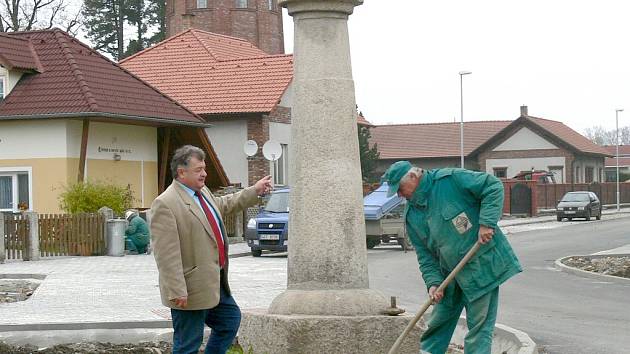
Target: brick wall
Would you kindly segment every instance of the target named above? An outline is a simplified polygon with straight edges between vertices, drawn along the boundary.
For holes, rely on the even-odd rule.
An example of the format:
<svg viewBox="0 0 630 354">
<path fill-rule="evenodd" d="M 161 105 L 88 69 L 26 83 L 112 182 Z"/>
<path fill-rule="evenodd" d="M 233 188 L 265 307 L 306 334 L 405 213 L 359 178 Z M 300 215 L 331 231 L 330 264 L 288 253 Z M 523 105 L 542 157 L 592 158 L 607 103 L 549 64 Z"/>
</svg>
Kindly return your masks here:
<svg viewBox="0 0 630 354">
<path fill-rule="evenodd" d="M 284 54 L 284 49 L 282 19 L 282 13 L 276 4 L 275 10 L 268 10 L 267 0 L 249 0 L 249 7 L 242 9 L 234 8 L 235 0 L 207 0 L 207 8 L 197 9 L 197 0 L 167 0 L 166 20 L 167 38 L 189 28 L 193 28 L 245 39 L 269 54 Z"/>
</svg>

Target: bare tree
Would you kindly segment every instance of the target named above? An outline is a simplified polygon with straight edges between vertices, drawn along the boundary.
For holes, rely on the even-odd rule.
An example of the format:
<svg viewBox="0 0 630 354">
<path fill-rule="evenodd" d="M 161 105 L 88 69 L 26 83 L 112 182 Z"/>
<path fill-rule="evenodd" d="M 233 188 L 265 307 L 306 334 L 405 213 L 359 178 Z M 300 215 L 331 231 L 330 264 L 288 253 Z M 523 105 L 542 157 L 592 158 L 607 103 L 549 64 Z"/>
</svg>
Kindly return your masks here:
<svg viewBox="0 0 630 354">
<path fill-rule="evenodd" d="M 594 143 L 598 145 L 616 145 L 616 139 L 617 133 L 616 129 L 608 130 L 605 129 L 601 126 L 594 126 L 585 130 L 585 136 Z M 619 143 L 622 145 L 626 145 L 630 144 L 630 125 L 625 127 L 620 127 L 619 132 Z"/>
<path fill-rule="evenodd" d="M 67 0 L 0 0 L 0 31 L 5 32 L 26 31 L 40 29 L 49 29 L 53 27 L 59 27 L 75 35 L 81 22 L 79 17 L 81 13 L 79 9 L 72 11 L 69 9 L 72 7 Z"/>
</svg>

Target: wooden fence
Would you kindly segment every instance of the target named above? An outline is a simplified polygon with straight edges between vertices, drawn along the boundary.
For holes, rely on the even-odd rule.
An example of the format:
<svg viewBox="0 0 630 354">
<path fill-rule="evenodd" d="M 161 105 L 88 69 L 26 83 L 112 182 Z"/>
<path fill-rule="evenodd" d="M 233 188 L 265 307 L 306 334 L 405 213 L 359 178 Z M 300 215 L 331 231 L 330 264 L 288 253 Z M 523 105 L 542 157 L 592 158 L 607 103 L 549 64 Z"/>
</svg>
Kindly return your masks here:
<svg viewBox="0 0 630 354">
<path fill-rule="evenodd" d="M 6 259 L 22 259 L 27 251 L 29 239 L 29 223 L 25 216 L 21 214 L 16 214 L 6 213 L 4 216 L 4 230 L 5 230 L 2 241 L 5 246 L 5 253 Z"/>
<path fill-rule="evenodd" d="M 105 220 L 101 214 L 78 214 L 74 215 L 62 214 L 38 214 L 38 232 L 40 257 L 63 256 L 83 256 L 104 255 L 106 251 L 105 246 L 104 224 Z M 23 259 L 27 253 L 30 231 L 28 219 L 22 214 L 5 214 L 4 228 L 5 232 L 4 239 L 6 259 Z"/>
<path fill-rule="evenodd" d="M 536 191 L 537 207 L 542 209 L 549 208 L 555 208 L 558 200 L 560 200 L 565 193 L 571 191 L 592 191 L 597 195 L 603 205 L 616 204 L 616 183 L 594 183 L 588 184 L 584 183 L 566 184 L 540 184 L 536 185 Z M 620 183 L 620 203 L 630 203 L 630 183 Z"/>
<path fill-rule="evenodd" d="M 74 215 L 62 214 L 39 214 L 39 229 L 40 253 L 42 257 L 55 256 L 88 256 L 105 255 L 104 216 L 97 214 L 78 214 Z"/>
</svg>

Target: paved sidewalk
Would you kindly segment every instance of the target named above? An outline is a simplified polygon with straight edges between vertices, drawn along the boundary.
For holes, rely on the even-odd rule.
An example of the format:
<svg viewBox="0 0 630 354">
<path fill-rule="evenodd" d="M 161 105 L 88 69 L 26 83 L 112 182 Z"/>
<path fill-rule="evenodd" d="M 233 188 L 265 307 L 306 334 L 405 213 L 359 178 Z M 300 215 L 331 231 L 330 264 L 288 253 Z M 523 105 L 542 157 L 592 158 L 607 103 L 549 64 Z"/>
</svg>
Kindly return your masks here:
<svg viewBox="0 0 630 354">
<path fill-rule="evenodd" d="M 0 265 L 0 277 L 11 278 L 25 278 L 31 275 L 46 275 L 45 279 L 29 300 L 15 303 L 0 304 L 0 339 L 3 331 L 37 329 L 115 328 L 123 322 L 127 328 L 170 327 L 169 310 L 160 304 L 157 269 L 152 255 L 128 255 L 123 257 L 71 257 L 47 258 L 34 262 L 12 261 Z M 238 303 L 244 308 L 267 308 L 274 297 L 286 289 L 286 262 L 276 262 L 274 258 L 285 256 L 251 257 L 241 257 L 248 254 L 249 249 L 245 243 L 230 244 L 231 267 L 230 272 L 230 283 Z M 501 220 L 504 226 L 515 225 L 525 222 L 540 222 L 555 221 L 554 216 L 527 219 Z M 623 250 L 630 253 L 629 244 Z M 626 218 L 629 210 L 624 210 Z"/>
</svg>

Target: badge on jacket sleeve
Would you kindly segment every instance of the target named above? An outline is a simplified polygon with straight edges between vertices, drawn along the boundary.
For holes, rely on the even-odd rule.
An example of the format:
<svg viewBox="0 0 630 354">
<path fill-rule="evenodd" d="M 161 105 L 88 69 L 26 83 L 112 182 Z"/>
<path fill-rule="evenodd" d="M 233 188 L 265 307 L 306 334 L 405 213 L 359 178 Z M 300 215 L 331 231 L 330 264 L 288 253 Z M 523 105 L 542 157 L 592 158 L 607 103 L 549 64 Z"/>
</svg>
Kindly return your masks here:
<svg viewBox="0 0 630 354">
<path fill-rule="evenodd" d="M 452 222 L 455 227 L 460 235 L 472 228 L 472 224 L 471 224 L 469 219 L 465 212 L 462 212 L 452 220 Z"/>
</svg>

